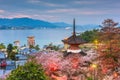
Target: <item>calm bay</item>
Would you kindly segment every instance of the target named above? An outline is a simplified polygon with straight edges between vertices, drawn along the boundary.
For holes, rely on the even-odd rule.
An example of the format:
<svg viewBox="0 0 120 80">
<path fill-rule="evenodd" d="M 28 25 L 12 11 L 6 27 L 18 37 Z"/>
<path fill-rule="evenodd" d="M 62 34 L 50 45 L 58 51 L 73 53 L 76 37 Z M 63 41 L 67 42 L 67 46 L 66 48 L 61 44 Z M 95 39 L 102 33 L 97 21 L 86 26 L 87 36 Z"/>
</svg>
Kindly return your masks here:
<svg viewBox="0 0 120 80">
<path fill-rule="evenodd" d="M 35 29 L 33 30 L 0 30 L 0 43 L 4 43 L 5 45 L 9 45 L 7 44 L 12 43 L 12 45 L 14 41 L 19 40 L 20 42 L 20 46 L 25 45 L 23 44 L 27 45 L 27 37 L 30 36 L 35 36 L 35 43 L 39 45 L 41 48 L 45 45 L 49 44 L 50 43 L 54 43 L 52 44 L 59 45 L 57 44 L 62 45 L 62 41 L 61 40 L 65 38 L 70 36 L 72 34 L 72 30 L 70 29 L 71 30 L 61 29 L 41 29 L 39 30 Z"/>
</svg>

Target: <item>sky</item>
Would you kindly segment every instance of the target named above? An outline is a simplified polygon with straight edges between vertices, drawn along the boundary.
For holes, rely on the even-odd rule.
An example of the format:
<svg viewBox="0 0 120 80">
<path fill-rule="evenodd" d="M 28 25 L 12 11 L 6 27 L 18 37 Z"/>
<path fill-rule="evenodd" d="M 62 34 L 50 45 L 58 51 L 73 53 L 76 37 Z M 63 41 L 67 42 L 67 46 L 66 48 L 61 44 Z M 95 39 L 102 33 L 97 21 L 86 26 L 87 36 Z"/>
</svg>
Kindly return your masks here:
<svg viewBox="0 0 120 80">
<path fill-rule="evenodd" d="M 16 18 L 27 17 L 35 19 L 44 20 L 50 22 L 64 22 L 69 24 L 73 24 L 72 23 L 74 17 L 76 20 L 76 24 L 80 25 L 89 24 L 101 24 L 104 20 L 109 18 L 114 20 L 116 22 L 120 22 L 120 0 L 0 0 L 0 18 Z"/>
</svg>

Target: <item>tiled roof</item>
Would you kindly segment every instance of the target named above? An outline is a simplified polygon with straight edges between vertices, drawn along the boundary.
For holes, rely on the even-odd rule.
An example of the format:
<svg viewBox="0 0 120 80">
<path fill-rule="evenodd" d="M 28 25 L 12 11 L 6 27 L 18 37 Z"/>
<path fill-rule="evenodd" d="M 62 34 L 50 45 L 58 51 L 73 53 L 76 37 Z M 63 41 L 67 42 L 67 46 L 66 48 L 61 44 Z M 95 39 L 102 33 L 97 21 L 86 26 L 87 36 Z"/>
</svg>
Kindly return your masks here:
<svg viewBox="0 0 120 80">
<path fill-rule="evenodd" d="M 70 44 L 81 44 L 86 42 L 79 36 L 73 35 L 68 38 L 64 40 L 61 40 L 65 43 Z"/>
</svg>

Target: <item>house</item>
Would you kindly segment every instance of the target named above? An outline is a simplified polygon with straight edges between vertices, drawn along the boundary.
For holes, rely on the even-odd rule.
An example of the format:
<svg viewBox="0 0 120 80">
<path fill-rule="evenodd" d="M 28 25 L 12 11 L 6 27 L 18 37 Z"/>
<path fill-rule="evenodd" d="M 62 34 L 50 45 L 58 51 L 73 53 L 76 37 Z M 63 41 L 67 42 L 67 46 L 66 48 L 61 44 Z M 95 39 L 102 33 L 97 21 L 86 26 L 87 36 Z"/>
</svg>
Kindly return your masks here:
<svg viewBox="0 0 120 80">
<path fill-rule="evenodd" d="M 22 54 L 16 54 L 15 56 L 17 60 L 27 60 L 27 56 Z"/>
<path fill-rule="evenodd" d="M 26 54 L 24 55 L 29 54 L 30 54 L 38 52 L 36 49 L 31 49 L 27 47 L 21 47 L 19 51 L 20 54 Z"/>
<path fill-rule="evenodd" d="M 21 48 L 19 52 L 21 54 L 29 54 L 30 53 L 30 49 L 25 47 L 26 48 Z"/>
<path fill-rule="evenodd" d="M 0 52 L 0 61 L 5 60 L 6 59 L 6 55 L 2 52 Z"/>
<path fill-rule="evenodd" d="M 38 52 L 36 49 L 30 49 L 30 54 Z"/>
<path fill-rule="evenodd" d="M 6 67 L 7 65 L 6 61 L 6 57 L 4 53 L 2 52 L 0 52 L 0 67 Z"/>
<path fill-rule="evenodd" d="M 16 54 L 15 56 L 17 60 L 15 63 L 17 69 L 18 65 L 20 66 L 23 66 L 27 61 L 28 57 L 27 59 L 27 55 L 21 54 Z"/>
</svg>

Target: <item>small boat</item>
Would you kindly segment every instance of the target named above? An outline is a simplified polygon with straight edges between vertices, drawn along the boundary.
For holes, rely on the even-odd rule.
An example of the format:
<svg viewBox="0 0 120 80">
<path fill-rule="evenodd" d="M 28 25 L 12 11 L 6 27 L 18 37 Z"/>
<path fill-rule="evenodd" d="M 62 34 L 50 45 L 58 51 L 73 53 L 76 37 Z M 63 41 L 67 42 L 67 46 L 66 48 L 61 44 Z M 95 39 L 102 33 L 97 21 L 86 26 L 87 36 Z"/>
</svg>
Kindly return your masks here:
<svg viewBox="0 0 120 80">
<path fill-rule="evenodd" d="M 71 27 L 67 27 L 64 29 L 68 30 L 72 28 Z"/>
</svg>

